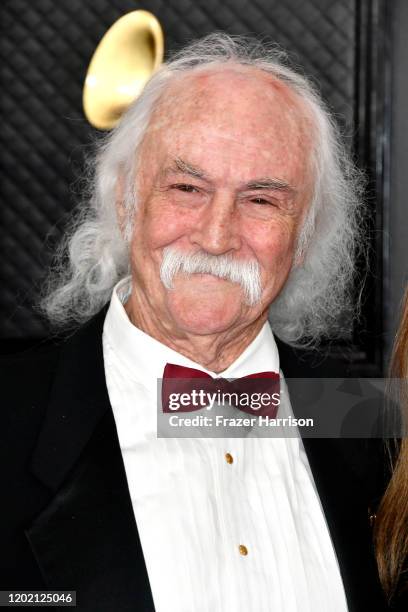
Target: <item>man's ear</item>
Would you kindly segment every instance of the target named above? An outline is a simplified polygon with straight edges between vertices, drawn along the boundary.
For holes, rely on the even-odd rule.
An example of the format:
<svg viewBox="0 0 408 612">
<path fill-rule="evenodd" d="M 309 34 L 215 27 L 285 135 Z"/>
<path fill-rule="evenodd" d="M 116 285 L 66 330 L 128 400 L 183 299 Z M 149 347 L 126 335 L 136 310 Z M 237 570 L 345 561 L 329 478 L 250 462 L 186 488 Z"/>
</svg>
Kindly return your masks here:
<svg viewBox="0 0 408 612">
<path fill-rule="evenodd" d="M 305 250 L 302 250 L 302 251 L 296 254 L 294 260 L 293 267 L 295 268 L 300 267 L 303 263 L 305 259 Z"/>
<path fill-rule="evenodd" d="M 123 238 L 125 239 L 127 238 L 126 234 L 127 220 L 128 215 L 125 204 L 125 193 L 124 178 L 122 174 L 119 174 L 116 182 L 115 189 L 115 200 L 116 212 L 118 223 L 119 228 Z"/>
</svg>

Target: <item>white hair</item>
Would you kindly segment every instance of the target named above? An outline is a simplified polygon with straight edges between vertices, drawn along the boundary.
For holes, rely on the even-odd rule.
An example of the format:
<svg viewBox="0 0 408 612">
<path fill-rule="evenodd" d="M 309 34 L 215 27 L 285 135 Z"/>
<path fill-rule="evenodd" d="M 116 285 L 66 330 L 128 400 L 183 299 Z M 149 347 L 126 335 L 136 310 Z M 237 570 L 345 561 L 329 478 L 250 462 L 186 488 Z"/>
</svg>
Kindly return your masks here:
<svg viewBox="0 0 408 612">
<path fill-rule="evenodd" d="M 152 76 L 140 96 L 130 107 L 116 128 L 100 142 L 88 170 L 88 198 L 78 214 L 74 215 L 62 245 L 59 249 L 41 303 L 42 310 L 56 327 L 69 327 L 87 321 L 109 301 L 114 285 L 130 272 L 129 246 L 137 194 L 137 156 L 153 112 L 174 79 L 201 69 L 219 69 L 225 66 L 245 66 L 264 71 L 285 83 L 300 99 L 313 124 L 311 161 L 314 175 L 314 191 L 307 215 L 298 238 L 296 258 L 303 263 L 293 266 L 284 288 L 270 307 L 270 319 L 273 330 L 283 340 L 294 345 L 317 343 L 322 336 L 329 336 L 340 332 L 339 321 L 345 313 L 357 313 L 359 298 L 356 288 L 355 262 L 357 256 L 365 253 L 363 230 L 362 177 L 353 164 L 340 136 L 338 128 L 313 84 L 304 76 L 289 66 L 286 54 L 274 45 L 265 44 L 253 38 L 229 36 L 223 33 L 216 33 L 192 43 L 176 54 Z M 127 213 L 126 232 L 120 233 L 116 212 L 116 186 L 119 174 L 124 182 L 124 202 Z"/>
<path fill-rule="evenodd" d="M 160 278 L 165 287 L 170 290 L 173 289 L 173 284 L 174 276 L 180 273 L 188 275 L 196 273 L 203 274 L 211 274 L 218 277 L 241 285 L 248 305 L 253 306 L 259 302 L 262 294 L 260 264 L 255 260 L 239 260 L 228 254 L 214 255 L 206 252 L 200 251 L 193 253 L 186 253 L 174 247 L 166 247 L 163 251 L 163 256 L 160 271 Z"/>
</svg>

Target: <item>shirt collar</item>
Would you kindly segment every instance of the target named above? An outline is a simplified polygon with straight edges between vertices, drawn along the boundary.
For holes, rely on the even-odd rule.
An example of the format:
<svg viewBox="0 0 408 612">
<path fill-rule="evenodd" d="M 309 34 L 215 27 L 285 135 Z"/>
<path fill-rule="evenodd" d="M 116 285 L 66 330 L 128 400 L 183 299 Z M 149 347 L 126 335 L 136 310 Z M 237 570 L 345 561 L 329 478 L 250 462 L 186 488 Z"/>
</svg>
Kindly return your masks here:
<svg viewBox="0 0 408 612">
<path fill-rule="evenodd" d="M 172 363 L 182 366 L 199 369 L 214 377 L 237 378 L 256 372 L 269 371 L 279 372 L 279 356 L 276 344 L 269 322 L 266 322 L 256 337 L 230 366 L 223 372 L 216 374 L 210 371 L 150 336 L 131 323 L 123 305 L 130 293 L 131 287 L 131 278 L 127 277 L 119 282 L 114 288 L 109 308 L 104 325 L 104 336 L 111 348 L 126 368 L 130 376 L 146 386 L 157 383 L 157 379 L 162 377 L 166 363 Z"/>
</svg>

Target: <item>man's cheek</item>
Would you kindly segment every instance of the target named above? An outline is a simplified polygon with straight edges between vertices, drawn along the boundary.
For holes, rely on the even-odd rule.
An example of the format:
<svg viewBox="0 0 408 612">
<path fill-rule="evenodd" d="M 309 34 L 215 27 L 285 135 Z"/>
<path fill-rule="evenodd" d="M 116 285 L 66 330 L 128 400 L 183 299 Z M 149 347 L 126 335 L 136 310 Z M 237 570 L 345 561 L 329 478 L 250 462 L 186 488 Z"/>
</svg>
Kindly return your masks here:
<svg viewBox="0 0 408 612">
<path fill-rule="evenodd" d="M 273 265 L 277 262 L 281 262 L 288 258 L 290 258 L 294 247 L 295 239 L 295 234 L 291 232 L 286 228 L 281 226 L 277 228 L 271 229 L 271 231 L 260 234 L 253 233 L 252 238 L 252 247 L 257 257 L 261 264 L 263 263 L 268 266 Z"/>
<path fill-rule="evenodd" d="M 190 229 L 192 225 L 188 214 L 181 214 L 177 211 L 170 213 L 167 211 L 163 211 L 163 214 L 156 216 L 151 221 L 147 229 L 150 239 L 151 246 L 164 246 L 168 245 L 182 237 L 189 234 Z"/>
</svg>

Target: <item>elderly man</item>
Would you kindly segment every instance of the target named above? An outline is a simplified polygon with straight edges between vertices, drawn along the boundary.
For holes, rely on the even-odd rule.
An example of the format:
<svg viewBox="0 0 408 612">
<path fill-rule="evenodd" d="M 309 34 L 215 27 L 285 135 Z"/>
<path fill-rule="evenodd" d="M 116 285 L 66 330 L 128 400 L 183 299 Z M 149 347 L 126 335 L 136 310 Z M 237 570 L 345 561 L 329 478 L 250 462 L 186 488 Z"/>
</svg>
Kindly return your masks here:
<svg viewBox="0 0 408 612">
<path fill-rule="evenodd" d="M 273 334 L 290 343 L 314 342 L 332 329 L 347 303 L 359 230 L 358 175 L 347 159 L 326 109 L 308 81 L 286 66 L 280 54 L 250 42 L 215 34 L 186 48 L 158 71 L 97 154 L 94 191 L 88 207 L 75 222 L 67 238 L 69 265 L 53 282 L 44 303 L 52 322 L 63 325 L 89 321 L 63 341 L 18 362 L 4 384 L 10 391 L 6 447 L 13 468 L 6 492 L 6 536 L 2 580 L 5 589 L 76 589 L 79 610 L 154 610 L 158 612 L 227 611 L 339 612 L 385 610 L 375 568 L 366 511 L 373 492 L 364 477 L 365 456 L 344 457 L 344 447 L 329 440 L 302 443 L 301 438 L 157 438 L 157 382 L 168 364 L 230 379 L 286 369 Z"/>
</svg>

